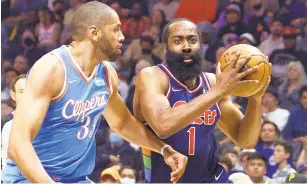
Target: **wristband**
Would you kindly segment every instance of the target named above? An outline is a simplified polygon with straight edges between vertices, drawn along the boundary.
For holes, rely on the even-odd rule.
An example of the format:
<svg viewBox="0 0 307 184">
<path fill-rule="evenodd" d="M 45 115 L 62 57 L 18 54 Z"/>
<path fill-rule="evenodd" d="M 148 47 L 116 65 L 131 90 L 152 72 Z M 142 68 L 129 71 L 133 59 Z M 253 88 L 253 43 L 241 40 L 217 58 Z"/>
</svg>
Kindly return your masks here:
<svg viewBox="0 0 307 184">
<path fill-rule="evenodd" d="M 164 149 L 167 147 L 172 147 L 169 145 L 164 145 L 161 149 L 160 153 L 162 153 L 160 154 L 164 156 Z"/>
</svg>

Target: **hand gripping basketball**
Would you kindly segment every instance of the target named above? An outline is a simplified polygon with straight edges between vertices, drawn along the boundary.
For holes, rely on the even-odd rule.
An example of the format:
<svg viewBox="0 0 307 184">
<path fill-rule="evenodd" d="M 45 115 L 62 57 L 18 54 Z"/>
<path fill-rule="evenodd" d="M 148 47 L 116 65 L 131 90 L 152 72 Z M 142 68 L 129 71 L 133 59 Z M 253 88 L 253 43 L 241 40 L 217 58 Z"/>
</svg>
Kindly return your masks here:
<svg viewBox="0 0 307 184">
<path fill-rule="evenodd" d="M 241 51 L 239 50 L 231 52 L 230 57 L 230 64 L 221 72 L 220 63 L 219 61 L 216 70 L 216 80 L 217 78 L 216 86 L 222 93 L 224 96 L 229 95 L 239 87 L 245 84 L 254 84 L 260 82 L 257 80 L 242 80 L 243 78 L 256 71 L 257 71 L 258 65 L 257 65 L 253 67 L 242 71 L 242 69 L 249 60 L 250 60 L 251 56 L 245 57 L 240 58 Z"/>
</svg>

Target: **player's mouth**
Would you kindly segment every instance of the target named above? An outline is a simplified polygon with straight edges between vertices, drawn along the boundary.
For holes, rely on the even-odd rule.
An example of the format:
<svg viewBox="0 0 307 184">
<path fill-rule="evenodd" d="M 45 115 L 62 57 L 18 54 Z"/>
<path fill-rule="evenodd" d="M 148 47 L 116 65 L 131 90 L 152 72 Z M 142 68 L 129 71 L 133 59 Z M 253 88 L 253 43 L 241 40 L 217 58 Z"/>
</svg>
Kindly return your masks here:
<svg viewBox="0 0 307 184">
<path fill-rule="evenodd" d="M 183 55 L 184 61 L 183 59 L 184 63 L 188 63 L 192 62 L 192 61 L 191 57 L 187 55 Z"/>
</svg>

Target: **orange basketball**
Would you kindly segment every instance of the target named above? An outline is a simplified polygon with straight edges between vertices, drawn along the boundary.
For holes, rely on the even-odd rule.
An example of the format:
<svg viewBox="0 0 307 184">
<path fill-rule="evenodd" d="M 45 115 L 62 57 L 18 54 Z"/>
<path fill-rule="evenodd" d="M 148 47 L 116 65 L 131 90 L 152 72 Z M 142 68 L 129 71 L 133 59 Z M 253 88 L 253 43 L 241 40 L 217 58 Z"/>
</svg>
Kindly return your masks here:
<svg viewBox="0 0 307 184">
<path fill-rule="evenodd" d="M 257 80 L 260 82 L 256 84 L 245 84 L 240 87 L 235 91 L 231 94 L 233 95 L 243 97 L 248 97 L 253 95 L 260 91 L 266 84 L 266 83 L 268 79 L 271 74 L 271 70 L 270 68 L 268 59 L 265 56 L 259 49 L 253 46 L 245 44 L 238 44 L 227 49 L 221 56 L 219 60 L 219 61 L 221 65 L 221 71 L 227 67 L 230 63 L 231 62 L 230 57 L 232 52 L 234 51 L 241 50 L 240 58 L 249 57 L 247 56 L 251 55 L 251 58 L 245 65 L 242 69 L 243 71 L 253 67 L 257 65 L 259 65 L 259 67 L 257 71 L 245 77 L 243 80 Z"/>
</svg>

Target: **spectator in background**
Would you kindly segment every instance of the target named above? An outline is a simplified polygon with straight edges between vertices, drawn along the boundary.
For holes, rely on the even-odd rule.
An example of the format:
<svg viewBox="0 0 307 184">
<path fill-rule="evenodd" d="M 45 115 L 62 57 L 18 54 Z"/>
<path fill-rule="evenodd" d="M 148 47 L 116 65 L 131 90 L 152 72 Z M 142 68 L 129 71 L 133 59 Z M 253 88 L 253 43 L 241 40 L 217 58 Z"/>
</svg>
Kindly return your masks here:
<svg viewBox="0 0 307 184">
<path fill-rule="evenodd" d="M 278 12 L 280 7 L 279 0 L 261 0 L 261 3 L 263 7 L 265 7 L 266 10 L 271 11 L 274 13 Z M 254 8 L 255 2 L 260 2 L 257 0 L 245 0 L 244 7 L 244 9 L 249 18 L 250 17 L 254 16 L 257 8 L 256 9 Z"/>
<path fill-rule="evenodd" d="M 30 29 L 28 28 L 22 33 L 20 41 L 16 44 L 11 44 L 8 50 L 7 48 L 4 52 L 5 57 L 14 59 L 19 55 L 23 55 L 28 59 L 28 63 L 29 67 L 33 66 L 34 63 L 46 53 L 42 50 L 43 49 L 37 48 L 37 41 L 34 32 Z"/>
<path fill-rule="evenodd" d="M 228 171 L 228 175 L 229 175 L 236 172 L 240 172 L 239 159 L 239 155 L 237 151 L 233 148 L 226 148 L 222 153 L 221 157 L 223 158 L 225 157 L 229 159 L 230 159 L 231 163 L 231 167 L 229 167 Z"/>
<path fill-rule="evenodd" d="M 10 94 L 12 99 L 15 101 L 16 105 L 18 104 L 22 97 L 23 96 L 21 96 L 25 88 L 26 84 L 26 76 L 24 75 L 20 75 L 14 79 L 11 84 L 11 89 Z M 9 138 L 11 130 L 12 124 L 12 120 L 11 120 L 7 122 L 6 121 L 3 127 L 1 138 L 2 154 L 1 158 L 2 160 L 2 167 L 3 169 L 6 165 L 6 158 L 7 160 Z"/>
<path fill-rule="evenodd" d="M 275 183 L 281 183 L 285 182 L 287 176 L 293 173 L 296 173 L 296 170 L 293 169 L 289 163 L 288 165 L 288 161 L 290 158 L 292 153 L 292 149 L 291 144 L 286 141 L 280 140 L 276 142 L 274 148 L 274 160 L 279 166 L 276 172 L 277 173 L 274 173 L 272 178 Z"/>
<path fill-rule="evenodd" d="M 101 172 L 100 179 L 99 183 L 107 184 L 108 183 L 120 183 L 120 176 L 118 171 L 114 168 L 108 168 L 106 169 Z"/>
<path fill-rule="evenodd" d="M 245 33 L 241 35 L 240 34 L 239 40 L 239 44 L 246 44 L 254 46 L 256 45 L 256 41 L 253 35 L 249 33 Z"/>
<path fill-rule="evenodd" d="M 251 153 L 247 158 L 247 165 L 245 171 L 246 173 L 254 183 L 271 183 L 271 179 L 266 176 L 265 175 L 267 171 L 266 165 L 267 161 L 266 159 L 261 153 L 255 152 L 256 153 Z"/>
<path fill-rule="evenodd" d="M 157 9 L 155 10 L 153 10 L 152 15 L 150 19 L 150 22 L 151 26 L 155 26 L 159 27 L 160 31 L 161 34 L 163 30 L 163 29 L 166 24 L 166 16 L 164 12 L 164 11 Z M 159 42 L 161 42 L 161 38 L 160 37 Z"/>
<path fill-rule="evenodd" d="M 126 165 L 122 166 L 120 170 L 119 169 L 120 178 L 121 176 L 120 183 L 123 184 L 135 184 L 137 180 L 137 174 L 136 170 L 135 170 L 129 166 L 124 166 Z"/>
<path fill-rule="evenodd" d="M 52 10 L 49 6 L 50 11 L 51 9 L 54 14 L 55 22 L 60 23 L 58 24 L 62 24 L 64 18 L 65 8 L 64 2 L 61 0 L 54 0 L 52 4 L 52 8 L 53 6 Z"/>
<path fill-rule="evenodd" d="M 18 71 L 13 68 L 9 68 L 5 70 L 4 79 L 5 77 L 4 82 L 4 86 L 5 86 L 3 90 L 1 92 L 1 101 L 9 100 L 10 98 L 10 89 L 11 91 L 10 85 L 14 79 L 15 78 L 19 75 Z"/>
<path fill-rule="evenodd" d="M 219 30 L 219 37 L 223 37 L 225 34 L 229 33 L 233 33 L 239 36 L 244 33 L 249 32 L 248 29 L 247 25 L 244 24 L 241 19 L 241 13 L 242 13 L 239 6 L 236 4 L 231 4 L 226 7 L 226 18 L 227 22 L 226 25 Z"/>
<path fill-rule="evenodd" d="M 307 69 L 307 52 L 301 50 L 297 50 L 295 49 L 297 33 L 295 29 L 291 27 L 284 27 L 283 30 L 283 39 L 285 48 L 283 49 L 278 49 L 273 51 L 270 57 L 270 61 L 272 64 L 272 80 L 271 84 L 277 86 L 281 84 L 285 76 L 287 69 L 288 64 L 292 61 L 301 61 L 304 67 L 306 73 Z"/>
<path fill-rule="evenodd" d="M 250 30 L 252 34 L 255 38 L 257 42 L 257 45 L 259 45 L 261 36 L 264 34 L 267 34 L 268 36 L 269 30 L 269 29 L 264 21 L 266 16 L 267 10 L 265 6 L 263 6 L 263 0 L 253 0 L 249 2 L 251 2 L 251 5 L 253 9 L 253 15 L 249 18 L 248 23 L 249 30 Z"/>
<path fill-rule="evenodd" d="M 11 103 L 9 102 L 11 101 L 6 100 L 8 101 L 1 101 L 1 120 L 2 122 L 2 118 L 6 116 L 10 116 L 10 115 L 14 110 L 14 109 Z M 5 124 L 1 124 L 1 128 L 3 125 Z"/>
<path fill-rule="evenodd" d="M 19 0 L 14 2 L 17 2 L 15 3 L 11 3 L 10 10 L 10 16 L 4 19 L 3 22 L 6 23 L 16 23 L 22 21 L 24 21 L 28 19 L 28 12 L 32 10 L 37 10 L 41 7 L 46 4 L 46 0 Z"/>
<path fill-rule="evenodd" d="M 11 67 L 12 67 L 13 63 L 13 61 L 9 59 L 2 59 L 1 62 L 1 74 L 4 74 L 6 70 L 7 69 Z M 2 77 L 2 81 L 3 83 L 3 78 Z M 1 89 L 3 86 L 3 84 L 0 86 L 2 86 Z"/>
<path fill-rule="evenodd" d="M 262 109 L 262 119 L 271 121 L 275 123 L 280 131 L 284 131 L 283 130 L 288 120 L 289 115 L 289 111 L 285 109 L 283 109 L 279 107 L 280 101 L 277 89 L 273 88 L 274 87 L 269 87 L 265 93 L 263 97 L 261 111 Z"/>
<path fill-rule="evenodd" d="M 243 150 L 242 150 L 239 155 L 240 160 L 240 164 L 238 168 L 239 171 L 243 171 L 246 172 L 247 166 L 247 160 L 249 155 L 256 152 L 256 150 L 255 149 L 245 150 L 247 149 Z"/>
<path fill-rule="evenodd" d="M 204 60 L 208 49 L 209 47 L 209 41 L 211 40 L 215 40 L 215 38 L 211 38 L 215 36 L 214 33 L 214 29 L 211 23 L 209 22 L 203 21 L 198 24 L 199 30 L 201 34 L 200 51 L 200 56 L 202 60 Z"/>
<path fill-rule="evenodd" d="M 296 45 L 298 50 L 303 50 L 307 52 L 307 19 L 306 17 L 305 22 L 301 29 L 301 33 L 300 36 L 298 36 L 297 40 L 297 44 Z"/>
<path fill-rule="evenodd" d="M 13 64 L 14 69 L 17 70 L 18 73 L 21 74 L 25 74 L 27 73 L 29 68 L 28 64 L 28 60 L 25 56 L 21 55 L 20 55 L 16 56 L 16 57 Z"/>
<path fill-rule="evenodd" d="M 114 1 L 110 3 L 110 7 L 114 9 L 118 15 L 120 19 L 120 21 L 122 25 L 125 24 L 126 20 L 127 20 L 122 14 L 122 9 L 119 2 L 118 1 Z"/>
<path fill-rule="evenodd" d="M 243 23 L 246 24 L 248 23 L 248 21 L 246 13 L 244 13 L 243 6 L 244 3 L 243 0 L 229 0 L 229 3 L 232 4 L 237 4 L 239 7 L 241 12 L 242 18 Z M 218 30 L 225 26 L 227 22 L 226 17 L 226 10 L 227 9 L 223 10 L 220 14 L 218 18 L 217 25 L 217 30 Z"/>
<path fill-rule="evenodd" d="M 286 140 L 293 142 L 299 142 L 303 143 L 306 142 L 307 136 L 307 87 L 306 85 L 301 88 L 299 92 L 300 98 L 300 105 L 292 110 L 289 117 L 288 121 L 282 133 L 282 137 Z"/>
<path fill-rule="evenodd" d="M 177 9 L 178 9 L 179 5 L 179 3 L 172 0 L 159 0 L 161 1 L 153 6 L 153 10 L 162 10 L 164 12 L 166 19 L 166 21 L 170 21 L 171 19 L 175 18 Z"/>
<path fill-rule="evenodd" d="M 275 163 L 273 158 L 274 150 L 274 145 L 277 140 L 279 140 L 280 136 L 280 131 L 275 123 L 274 123 L 270 121 L 264 121 L 261 126 L 260 134 L 258 142 L 256 146 L 255 147 L 256 151 L 260 153 L 265 157 L 267 161 L 266 166 L 267 170 L 266 175 L 267 176 L 271 178 L 272 176 L 276 171 L 278 167 L 278 164 Z"/>
<path fill-rule="evenodd" d="M 233 168 L 233 164 L 230 158 L 228 157 L 223 157 L 223 156 L 220 158 L 219 165 L 222 165 L 225 170 L 228 174 L 229 176 L 229 171 Z M 222 175 L 225 177 L 227 177 L 227 175 Z M 227 179 L 223 180 L 226 181 L 227 181 Z"/>
<path fill-rule="evenodd" d="M 227 49 L 232 46 L 237 45 L 239 42 L 239 36 L 233 33 L 227 33 L 223 35 L 222 40 L 224 48 Z"/>
<path fill-rule="evenodd" d="M 128 96 L 126 100 L 126 104 L 131 113 L 132 111 L 133 113 L 133 97 L 134 99 L 136 77 L 140 72 L 144 68 L 152 66 L 150 62 L 149 62 L 145 59 L 144 58 L 140 58 L 137 62 L 135 68 L 134 74 L 131 80 L 130 86 L 129 89 Z"/>
<path fill-rule="evenodd" d="M 266 56 L 270 56 L 273 51 L 279 49 L 284 49 L 284 44 L 282 34 L 282 30 L 283 26 L 279 19 L 277 19 L 275 18 L 269 25 L 270 30 L 270 34 L 268 39 L 260 43 L 259 48 Z"/>
<path fill-rule="evenodd" d="M 143 15 L 142 16 L 142 11 L 141 9 L 142 7 L 140 3 L 139 2 L 135 2 L 133 5 L 131 10 L 130 11 L 130 18 L 123 24 L 122 31 L 125 37 L 125 39 L 126 43 L 130 43 L 132 40 L 137 38 L 141 36 L 142 34 L 149 26 L 150 21 L 148 17 Z"/>
<path fill-rule="evenodd" d="M 71 8 L 65 12 L 64 16 L 63 25 L 63 30 L 60 37 L 60 45 L 65 44 L 70 42 L 72 33 L 72 28 L 71 26 L 72 20 L 74 13 L 77 9 L 79 7 L 83 4 L 82 0 L 70 0 L 68 1 Z"/>
<path fill-rule="evenodd" d="M 59 39 L 61 31 L 61 27 L 60 24 L 55 22 L 54 19 L 53 13 L 47 8 L 49 7 L 42 7 L 39 11 L 39 19 L 40 21 L 38 25 L 36 26 L 35 31 L 36 35 L 38 38 L 39 44 L 38 42 L 38 47 L 42 49 L 46 52 L 48 52 L 56 48 L 59 44 Z"/>
<path fill-rule="evenodd" d="M 290 62 L 288 66 L 287 74 L 287 78 L 284 81 L 280 86 L 279 89 L 279 93 L 281 104 L 280 103 L 281 108 L 285 108 L 286 109 L 291 110 L 296 106 L 299 104 L 300 100 L 299 93 L 299 89 L 305 84 L 307 84 L 307 78 L 303 67 L 301 63 L 302 62 L 297 61 L 295 62 Z"/>
<path fill-rule="evenodd" d="M 293 23 L 293 21 L 294 21 L 303 17 L 306 17 L 307 13 L 307 8 L 304 3 L 303 1 L 297 0 L 284 0 L 282 4 L 280 9 L 279 14 L 284 25 L 289 25 Z"/>
</svg>

